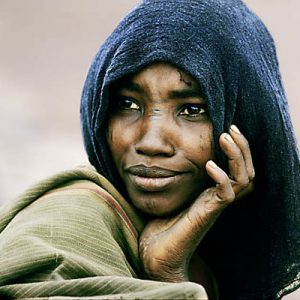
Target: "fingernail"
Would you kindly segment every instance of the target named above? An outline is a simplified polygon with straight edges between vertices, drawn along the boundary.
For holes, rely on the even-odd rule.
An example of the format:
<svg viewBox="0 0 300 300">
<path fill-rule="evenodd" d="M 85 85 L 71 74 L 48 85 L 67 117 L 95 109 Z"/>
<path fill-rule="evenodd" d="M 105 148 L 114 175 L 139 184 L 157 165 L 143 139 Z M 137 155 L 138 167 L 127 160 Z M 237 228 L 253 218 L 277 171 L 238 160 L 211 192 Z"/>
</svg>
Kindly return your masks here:
<svg viewBox="0 0 300 300">
<path fill-rule="evenodd" d="M 213 168 L 217 168 L 217 166 L 214 161 L 210 160 L 206 163 Z"/>
<path fill-rule="evenodd" d="M 228 134 L 226 132 L 225 137 L 225 138 L 228 142 L 233 143 L 235 142 L 233 141 L 232 137 Z"/>
<path fill-rule="evenodd" d="M 231 124 L 230 129 L 237 134 L 241 134 L 241 133 L 237 127 L 236 125 L 232 125 Z"/>
</svg>

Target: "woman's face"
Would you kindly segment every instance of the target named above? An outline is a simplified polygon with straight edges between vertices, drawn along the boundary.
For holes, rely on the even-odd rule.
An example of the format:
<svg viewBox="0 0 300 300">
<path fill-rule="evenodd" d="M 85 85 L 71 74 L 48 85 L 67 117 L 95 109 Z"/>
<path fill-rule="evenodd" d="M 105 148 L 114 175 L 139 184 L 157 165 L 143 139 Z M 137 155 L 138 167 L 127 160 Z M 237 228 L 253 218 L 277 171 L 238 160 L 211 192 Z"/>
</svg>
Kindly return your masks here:
<svg viewBox="0 0 300 300">
<path fill-rule="evenodd" d="M 209 179 L 205 169 L 206 162 L 214 157 L 212 130 L 212 124 L 208 114 L 206 102 L 203 98 L 197 82 L 189 75 L 166 63 L 155 63 L 135 74 L 120 81 L 111 88 L 113 106 L 109 120 L 107 140 L 114 162 L 127 190 L 129 197 L 136 208 L 150 215 L 163 216 L 177 212 L 188 204 L 207 187 Z"/>
</svg>

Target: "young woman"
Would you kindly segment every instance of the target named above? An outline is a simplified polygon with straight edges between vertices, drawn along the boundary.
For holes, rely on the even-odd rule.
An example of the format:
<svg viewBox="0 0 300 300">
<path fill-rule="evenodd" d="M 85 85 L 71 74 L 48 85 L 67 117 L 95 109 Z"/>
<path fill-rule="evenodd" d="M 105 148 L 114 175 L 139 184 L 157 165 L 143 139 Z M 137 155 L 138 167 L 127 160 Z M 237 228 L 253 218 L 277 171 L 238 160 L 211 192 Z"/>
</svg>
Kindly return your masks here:
<svg viewBox="0 0 300 300">
<path fill-rule="evenodd" d="M 146 0 L 134 9 L 120 24 L 99 50 L 90 68 L 82 95 L 81 116 L 85 146 L 90 161 L 94 168 L 79 168 L 51 177 L 30 189 L 15 202 L 2 207 L 0 213 L 0 294 L 2 298 L 44 298 L 54 296 L 74 298 L 93 296 L 97 299 L 279 299 L 299 286 L 300 239 L 299 184 L 299 157 L 278 68 L 275 50 L 271 36 L 258 18 L 241 1 L 201 0 Z"/>
</svg>

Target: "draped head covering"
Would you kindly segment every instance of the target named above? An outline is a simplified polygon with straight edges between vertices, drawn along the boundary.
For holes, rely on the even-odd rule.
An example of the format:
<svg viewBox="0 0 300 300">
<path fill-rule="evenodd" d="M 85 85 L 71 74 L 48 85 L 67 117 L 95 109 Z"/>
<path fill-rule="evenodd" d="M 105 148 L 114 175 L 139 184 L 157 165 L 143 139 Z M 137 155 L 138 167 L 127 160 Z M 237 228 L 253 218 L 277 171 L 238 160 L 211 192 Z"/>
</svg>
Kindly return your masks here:
<svg viewBox="0 0 300 300">
<path fill-rule="evenodd" d="M 254 191 L 247 198 L 236 202 L 225 210 L 200 245 L 198 251 L 210 267 L 216 277 L 220 290 L 220 299 L 277 299 L 285 293 L 297 287 L 300 269 L 300 178 L 299 156 L 279 71 L 274 44 L 271 36 L 261 20 L 239 0 L 145 0 L 126 16 L 101 47 L 90 68 L 83 90 L 81 106 L 81 118 L 85 147 L 91 164 L 123 192 L 123 187 L 111 158 L 106 140 L 107 120 L 109 113 L 109 86 L 117 80 L 139 71 L 151 63 L 160 61 L 169 63 L 190 74 L 197 80 L 206 99 L 213 127 L 217 163 L 227 171 L 227 161 L 220 149 L 218 142 L 220 134 L 228 129 L 231 124 L 235 124 L 248 139 L 253 158 L 256 174 Z"/>
</svg>

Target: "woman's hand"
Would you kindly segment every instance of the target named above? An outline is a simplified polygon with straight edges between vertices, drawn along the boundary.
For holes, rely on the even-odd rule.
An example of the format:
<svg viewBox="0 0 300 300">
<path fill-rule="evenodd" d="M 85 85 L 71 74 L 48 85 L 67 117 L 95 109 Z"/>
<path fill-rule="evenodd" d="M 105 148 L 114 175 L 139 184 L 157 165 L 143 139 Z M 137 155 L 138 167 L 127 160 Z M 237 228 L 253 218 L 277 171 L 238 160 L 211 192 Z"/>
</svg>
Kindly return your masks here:
<svg viewBox="0 0 300 300">
<path fill-rule="evenodd" d="M 238 130 L 236 126 L 231 126 L 230 133 L 223 133 L 220 137 L 219 143 L 221 148 L 228 158 L 229 170 L 230 174 L 227 174 L 212 161 L 207 161 L 206 168 L 208 175 L 216 182 L 215 186 L 207 189 L 199 195 L 189 208 L 172 218 L 156 219 L 149 222 L 142 233 L 140 240 L 140 254 L 144 267 L 144 271 L 149 279 L 172 282 L 188 281 L 191 279 L 188 273 L 189 263 L 192 256 L 195 250 L 207 232 L 212 226 L 216 219 L 225 208 L 236 199 L 242 198 L 253 189 L 254 170 L 250 151 L 247 140 Z"/>
</svg>

